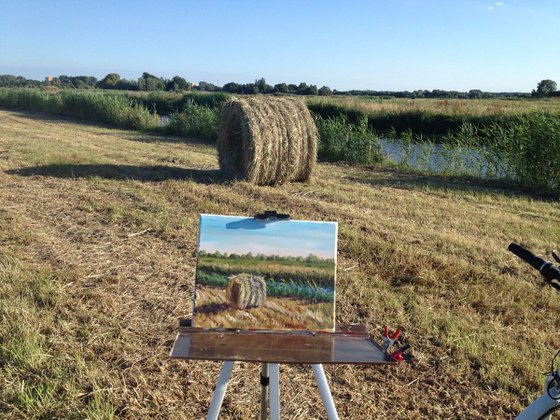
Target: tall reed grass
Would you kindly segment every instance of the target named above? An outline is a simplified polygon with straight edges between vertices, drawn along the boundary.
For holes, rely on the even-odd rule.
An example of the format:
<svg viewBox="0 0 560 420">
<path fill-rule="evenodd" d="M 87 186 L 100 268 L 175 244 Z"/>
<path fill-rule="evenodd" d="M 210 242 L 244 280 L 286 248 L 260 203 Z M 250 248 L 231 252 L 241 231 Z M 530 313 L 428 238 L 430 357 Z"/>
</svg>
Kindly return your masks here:
<svg viewBox="0 0 560 420">
<path fill-rule="evenodd" d="M 0 89 L 0 107 L 5 109 L 41 112 L 53 115 L 63 115 L 106 124 L 120 128 L 133 129 L 148 129 L 158 127 L 159 117 L 143 106 L 135 103 L 124 97 L 116 95 L 107 95 L 96 92 L 86 92 L 64 91 L 52 94 L 45 91 L 34 89 Z"/>
<path fill-rule="evenodd" d="M 184 94 L 169 92 L 117 92 L 112 93 L 115 95 L 122 96 L 136 103 L 144 106 L 148 109 L 161 115 L 169 115 L 175 113 L 188 111 L 192 105 L 202 106 L 213 109 L 221 109 L 222 106 L 231 96 L 222 92 L 209 93 L 205 92 L 189 92 Z"/>
<path fill-rule="evenodd" d="M 486 139 L 485 142 L 491 142 L 492 147 L 505 161 L 513 178 L 526 187 L 533 188 L 560 190 L 560 116 L 541 112 L 534 112 L 528 115 L 521 116 L 506 124 L 493 124 L 481 130 L 482 137 Z"/>
<path fill-rule="evenodd" d="M 326 118 L 346 117 L 349 122 L 355 124 L 363 118 L 367 118 L 370 129 L 384 135 L 394 129 L 400 136 L 408 130 L 412 130 L 416 135 L 431 136 L 439 136 L 438 142 L 445 142 L 448 132 L 457 133 L 465 123 L 473 124 L 481 128 L 497 123 L 504 124 L 515 120 L 518 115 L 525 115 L 537 111 L 544 111 L 555 114 L 560 114 L 560 100 L 554 99 L 526 100 L 491 99 L 474 100 L 446 99 L 385 99 L 362 97 L 336 97 L 332 98 L 313 98 L 307 99 L 308 108 L 317 115 Z"/>
<path fill-rule="evenodd" d="M 218 130 L 220 113 L 219 109 L 195 104 L 185 106 L 183 112 L 175 112 L 171 114 L 169 122 L 164 128 L 166 133 L 182 136 L 198 138 L 212 142 L 216 142 Z"/>
<path fill-rule="evenodd" d="M 319 134 L 318 157 L 328 161 L 344 161 L 354 163 L 369 164 L 382 161 L 383 157 L 381 151 L 377 138 L 368 128 L 366 119 L 362 119 L 356 124 L 349 124 L 347 118 L 343 116 L 327 118 L 318 117 L 316 121 Z"/>
<path fill-rule="evenodd" d="M 533 112 L 526 115 L 517 116 L 506 122 L 495 122 L 481 128 L 471 123 L 464 123 L 456 133 L 449 133 L 442 144 L 407 131 L 398 138 L 384 144 L 384 150 L 391 160 L 404 169 L 425 172 L 434 172 L 452 175 L 463 175 L 489 179 L 501 179 L 513 181 L 526 188 L 547 191 L 560 191 L 560 116 L 541 112 Z M 396 131 L 390 135 L 397 136 Z"/>
<path fill-rule="evenodd" d="M 383 152 L 387 157 L 387 161 L 394 163 L 401 169 L 416 171 L 426 173 L 434 173 L 457 176 L 467 176 L 488 179 L 505 178 L 508 173 L 506 164 L 498 152 L 487 145 L 481 145 L 480 138 L 472 133 L 474 125 L 464 124 L 457 133 L 447 135 L 444 142 L 438 143 L 433 138 L 416 135 L 411 131 L 406 131 L 396 138 L 396 132 L 388 133 L 388 139 L 381 140 Z"/>
</svg>

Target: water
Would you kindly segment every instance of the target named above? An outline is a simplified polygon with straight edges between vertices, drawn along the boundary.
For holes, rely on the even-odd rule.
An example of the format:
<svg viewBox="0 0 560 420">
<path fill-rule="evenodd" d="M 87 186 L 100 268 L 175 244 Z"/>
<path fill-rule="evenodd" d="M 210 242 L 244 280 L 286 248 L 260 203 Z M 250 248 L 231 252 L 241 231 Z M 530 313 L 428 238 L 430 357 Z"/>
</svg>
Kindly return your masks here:
<svg viewBox="0 0 560 420">
<path fill-rule="evenodd" d="M 496 153 L 488 149 L 482 148 L 477 149 L 460 146 L 451 146 L 432 143 L 412 143 L 397 139 L 380 138 L 379 142 L 383 154 L 387 160 L 400 166 L 424 172 L 440 173 L 473 176 L 487 179 L 491 178 L 498 179 L 508 178 L 510 172 L 506 164 Z"/>
<path fill-rule="evenodd" d="M 166 115 L 162 115 L 160 116 L 159 117 L 159 125 L 160 127 L 165 126 L 170 123 L 171 117 L 172 116 Z"/>
</svg>

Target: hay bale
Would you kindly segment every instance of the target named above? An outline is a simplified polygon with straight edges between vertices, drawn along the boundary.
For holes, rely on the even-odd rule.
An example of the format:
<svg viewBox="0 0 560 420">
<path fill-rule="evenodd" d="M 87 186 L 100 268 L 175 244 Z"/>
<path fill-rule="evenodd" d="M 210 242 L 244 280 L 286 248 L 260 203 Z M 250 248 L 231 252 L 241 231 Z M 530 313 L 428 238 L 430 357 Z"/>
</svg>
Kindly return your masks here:
<svg viewBox="0 0 560 420">
<path fill-rule="evenodd" d="M 230 277 L 226 290 L 226 298 L 232 308 L 243 309 L 254 307 L 259 307 L 263 306 L 266 300 L 266 283 L 263 277 L 243 273 L 236 276 Z"/>
<path fill-rule="evenodd" d="M 241 177 L 257 185 L 272 185 L 292 181 L 308 181 L 316 162 L 318 133 L 313 117 L 303 102 L 293 98 L 276 98 L 272 97 L 262 98 L 252 97 L 245 99 L 232 99 L 224 104 L 217 143 L 220 166 L 224 171 Z"/>
</svg>

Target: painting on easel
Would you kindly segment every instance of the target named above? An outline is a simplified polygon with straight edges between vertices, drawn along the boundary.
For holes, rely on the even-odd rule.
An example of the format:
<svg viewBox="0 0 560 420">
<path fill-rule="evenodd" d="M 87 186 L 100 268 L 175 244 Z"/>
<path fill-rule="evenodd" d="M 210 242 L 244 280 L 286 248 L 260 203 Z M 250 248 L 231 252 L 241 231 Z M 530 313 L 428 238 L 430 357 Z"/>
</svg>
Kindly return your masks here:
<svg viewBox="0 0 560 420">
<path fill-rule="evenodd" d="M 244 217 L 213 215 L 200 215 L 198 260 L 197 264 L 193 326 L 205 328 L 224 328 L 270 330 L 301 330 L 334 331 L 337 223 L 287 220 L 261 220 Z"/>
</svg>

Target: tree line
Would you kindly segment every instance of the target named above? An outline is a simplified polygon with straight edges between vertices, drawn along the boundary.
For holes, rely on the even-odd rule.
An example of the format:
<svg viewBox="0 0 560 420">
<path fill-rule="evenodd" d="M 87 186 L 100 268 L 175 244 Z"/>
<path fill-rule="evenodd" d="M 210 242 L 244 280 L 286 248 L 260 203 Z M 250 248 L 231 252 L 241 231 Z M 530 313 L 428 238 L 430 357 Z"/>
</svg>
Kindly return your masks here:
<svg viewBox="0 0 560 420">
<path fill-rule="evenodd" d="M 337 95 L 352 96 L 366 96 L 390 98 L 414 98 L 469 99 L 502 98 L 508 97 L 530 98 L 560 97 L 560 92 L 555 81 L 548 79 L 540 81 L 531 93 L 523 92 L 487 92 L 477 89 L 472 89 L 467 92 L 437 89 L 429 90 L 399 91 L 355 90 L 341 91 L 325 86 L 319 88 L 315 85 L 302 82 L 298 84 L 279 83 L 274 85 L 268 84 L 264 78 L 257 79 L 254 83 L 244 83 L 229 82 L 221 86 L 204 81 L 194 84 L 178 75 L 168 79 L 145 72 L 137 80 L 122 78 L 118 73 L 110 73 L 100 80 L 93 76 L 73 76 L 61 75 L 57 77 L 48 77 L 43 81 L 28 79 L 22 76 L 6 75 L 0 75 L 0 87 L 28 87 L 35 88 L 47 86 L 75 89 L 98 89 L 144 91 L 168 91 L 181 92 L 193 90 L 211 92 L 223 92 L 237 94 L 285 94 L 323 96 Z"/>
<path fill-rule="evenodd" d="M 305 257 L 303 256 L 291 256 L 267 255 L 259 253 L 257 255 L 250 252 L 245 254 L 239 254 L 216 251 L 214 252 L 208 252 L 200 249 L 199 256 L 204 258 L 227 259 L 248 259 L 264 261 L 281 261 L 305 263 L 317 264 L 318 263 L 329 263 L 334 264 L 334 260 L 330 258 L 323 259 L 311 254 Z"/>
</svg>

